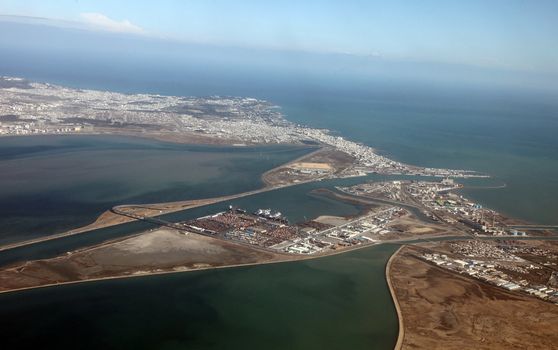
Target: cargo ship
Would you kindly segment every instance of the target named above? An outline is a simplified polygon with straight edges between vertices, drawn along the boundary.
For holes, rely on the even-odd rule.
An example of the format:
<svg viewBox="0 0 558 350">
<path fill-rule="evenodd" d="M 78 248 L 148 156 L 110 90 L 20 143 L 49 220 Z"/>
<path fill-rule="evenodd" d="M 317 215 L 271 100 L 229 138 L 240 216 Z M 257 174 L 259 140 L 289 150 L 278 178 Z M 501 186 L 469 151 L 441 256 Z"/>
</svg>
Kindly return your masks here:
<svg viewBox="0 0 558 350">
<path fill-rule="evenodd" d="M 284 223 L 288 223 L 288 222 L 287 218 L 283 216 L 281 212 L 277 211 L 278 212 L 275 212 L 270 209 L 257 209 L 253 214 L 259 217 L 265 218 L 271 220 L 278 221 Z"/>
</svg>

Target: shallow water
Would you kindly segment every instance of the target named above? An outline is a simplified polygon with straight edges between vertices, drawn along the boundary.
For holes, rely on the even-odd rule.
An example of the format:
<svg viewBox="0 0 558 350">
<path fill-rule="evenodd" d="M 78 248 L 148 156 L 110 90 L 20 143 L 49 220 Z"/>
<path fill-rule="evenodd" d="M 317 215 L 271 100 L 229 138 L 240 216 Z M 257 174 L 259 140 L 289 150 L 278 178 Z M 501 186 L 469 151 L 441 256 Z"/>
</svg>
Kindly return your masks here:
<svg viewBox="0 0 558 350">
<path fill-rule="evenodd" d="M 169 143 L 139 138 L 107 136 L 70 136 L 0 137 L 0 184 L 0 243 L 19 241 L 63 231 L 90 223 L 100 214 L 115 205 L 133 203 L 147 203 L 216 197 L 256 189 L 262 186 L 260 178 L 262 173 L 311 151 L 310 147 L 284 146 L 248 147 L 195 146 Z"/>
</svg>

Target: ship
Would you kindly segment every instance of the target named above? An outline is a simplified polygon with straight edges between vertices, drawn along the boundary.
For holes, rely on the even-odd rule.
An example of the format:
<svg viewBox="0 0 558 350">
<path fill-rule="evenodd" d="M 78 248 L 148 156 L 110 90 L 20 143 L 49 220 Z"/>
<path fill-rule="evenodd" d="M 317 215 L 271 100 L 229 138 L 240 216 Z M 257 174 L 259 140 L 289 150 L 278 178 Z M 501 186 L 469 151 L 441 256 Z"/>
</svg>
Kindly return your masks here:
<svg viewBox="0 0 558 350">
<path fill-rule="evenodd" d="M 278 221 L 284 223 L 288 223 L 288 222 L 287 218 L 283 216 L 281 212 L 277 211 L 278 212 L 275 212 L 270 209 L 257 209 L 253 214 L 260 217 L 266 218 L 266 219 Z"/>
<path fill-rule="evenodd" d="M 235 207 L 236 206 L 230 205 L 229 204 L 229 208 L 228 208 L 230 212 L 235 213 L 242 214 L 246 214 L 247 211 L 243 209 Z"/>
</svg>

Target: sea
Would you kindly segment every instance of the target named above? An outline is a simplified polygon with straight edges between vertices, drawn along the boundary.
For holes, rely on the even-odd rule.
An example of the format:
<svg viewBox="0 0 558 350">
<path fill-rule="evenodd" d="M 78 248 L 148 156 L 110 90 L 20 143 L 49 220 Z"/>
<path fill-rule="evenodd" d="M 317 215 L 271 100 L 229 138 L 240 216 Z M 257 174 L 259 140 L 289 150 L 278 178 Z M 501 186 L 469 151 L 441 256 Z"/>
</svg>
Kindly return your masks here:
<svg viewBox="0 0 558 350">
<path fill-rule="evenodd" d="M 206 62 L 155 61 L 151 58 L 126 60 L 122 57 L 79 57 L 46 51 L 35 54 L 14 51 L 6 54 L 0 64 L 0 74 L 73 87 L 136 93 L 200 96 L 246 96 L 265 99 L 280 106 L 286 118 L 292 122 L 329 130 L 333 133 L 370 146 L 388 157 L 414 165 L 475 170 L 491 175 L 492 179 L 479 181 L 462 192 L 480 204 L 533 223 L 558 225 L 558 99 L 529 89 L 450 86 L 413 82 L 408 84 L 384 78 L 352 81 L 341 73 L 323 75 L 282 73 L 276 68 L 248 67 L 229 69 Z M 385 280 L 385 263 L 398 246 L 382 245 L 349 253 L 309 261 L 127 279 L 40 289 L 0 296 L 0 335 L 13 347 L 182 349 L 392 349 L 397 333 L 397 318 Z M 277 146 L 244 148 L 180 145 L 144 139 L 100 136 L 0 138 L 0 239 L 9 242 L 45 235 L 90 222 L 96 215 L 114 204 L 151 202 L 219 196 L 261 187 L 259 173 L 311 151 L 304 147 Z M 252 208 L 268 206 L 285 213 L 296 221 L 321 215 L 354 215 L 360 208 L 314 195 L 312 190 L 340 184 L 333 182 L 300 186 L 243 199 L 236 204 Z M 0 262 L 5 264 L 30 258 L 48 257 L 81 246 L 147 228 L 140 225 L 100 230 L 95 234 L 0 254 Z M 198 214 L 220 209 L 209 206 L 179 217 Z M 341 185 L 363 180 L 378 181 L 382 177 L 346 180 Z"/>
</svg>

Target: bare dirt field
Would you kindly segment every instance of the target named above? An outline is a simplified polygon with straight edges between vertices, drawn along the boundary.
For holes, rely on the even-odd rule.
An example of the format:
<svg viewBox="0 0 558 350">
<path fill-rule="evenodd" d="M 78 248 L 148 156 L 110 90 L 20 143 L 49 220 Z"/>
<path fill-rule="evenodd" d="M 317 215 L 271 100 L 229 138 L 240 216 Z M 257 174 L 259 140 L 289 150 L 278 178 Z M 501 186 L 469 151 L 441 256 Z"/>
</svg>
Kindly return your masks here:
<svg viewBox="0 0 558 350">
<path fill-rule="evenodd" d="M 229 196 L 227 197 L 214 198 L 195 200 L 191 200 L 153 204 L 141 205 L 133 205 L 119 206 L 120 211 L 137 216 L 151 217 L 167 213 L 174 212 L 203 205 L 215 203 L 235 196 Z M 93 230 L 104 228 L 137 220 L 131 216 L 117 214 L 108 209 L 98 217 L 93 223 L 57 234 L 21 242 L 0 246 L 0 250 L 10 249 L 15 247 L 27 245 L 34 243 L 58 238 L 87 232 Z"/>
<path fill-rule="evenodd" d="M 117 207 L 119 211 L 138 216 L 152 217 L 173 212 L 210 204 L 226 200 L 229 198 L 233 198 L 236 196 L 227 196 L 203 199 L 168 202 L 150 204 L 136 205 L 126 205 Z M 134 219 L 124 216 L 122 216 L 133 221 Z M 121 216 L 120 214 L 115 216 Z"/>
<path fill-rule="evenodd" d="M 535 298 L 507 291 L 439 268 L 422 261 L 409 254 L 412 247 L 405 247 L 394 257 L 388 274 L 403 316 L 403 349 L 556 349 L 558 342 L 558 306 Z"/>
<path fill-rule="evenodd" d="M 437 223 L 426 223 L 411 214 L 407 214 L 394 220 L 387 226 L 387 227 L 394 232 L 384 235 L 384 239 L 418 238 L 423 237 L 442 236 L 446 235 L 453 236 L 463 234 L 458 231 L 444 225 Z"/>
<path fill-rule="evenodd" d="M 347 218 L 338 216 L 334 216 L 322 215 L 313 220 L 314 221 L 319 223 L 328 225 L 333 226 L 337 226 L 345 224 L 349 221 Z"/>
<path fill-rule="evenodd" d="M 323 147 L 311 153 L 277 168 L 270 170 L 262 175 L 263 182 L 268 186 L 286 185 L 306 181 L 315 180 L 331 175 L 339 173 L 353 164 L 354 158 L 346 153 L 327 147 Z M 311 170 L 316 170 L 321 171 L 315 173 Z M 305 172 L 300 170 L 307 170 L 311 172 Z"/>
<path fill-rule="evenodd" d="M 121 240 L 107 243 L 55 258 L 28 262 L 0 270 L 0 291 L 41 286 L 60 283 L 110 277 L 118 277 L 158 272 L 182 271 L 203 268 L 268 262 L 289 259 L 289 257 L 244 246 L 221 240 L 190 233 L 186 235 L 170 229 L 159 229 Z"/>
<path fill-rule="evenodd" d="M 244 142 L 240 140 L 227 138 L 219 138 L 201 133 L 193 132 L 180 132 L 180 133 L 171 131 L 151 130 L 145 130 L 140 128 L 136 129 L 123 130 L 120 128 L 108 128 L 96 127 L 94 132 L 90 134 L 110 134 L 123 135 L 146 138 L 155 139 L 162 141 L 189 144 L 199 144 L 232 145 L 242 143 Z"/>
<path fill-rule="evenodd" d="M 329 171 L 333 170 L 332 166 L 327 163 L 304 162 L 303 162 L 298 162 L 290 164 L 290 167 L 294 169 L 311 169 L 318 170 Z"/>
</svg>

